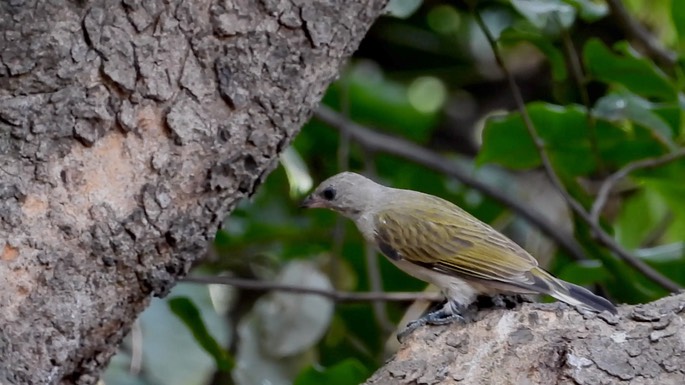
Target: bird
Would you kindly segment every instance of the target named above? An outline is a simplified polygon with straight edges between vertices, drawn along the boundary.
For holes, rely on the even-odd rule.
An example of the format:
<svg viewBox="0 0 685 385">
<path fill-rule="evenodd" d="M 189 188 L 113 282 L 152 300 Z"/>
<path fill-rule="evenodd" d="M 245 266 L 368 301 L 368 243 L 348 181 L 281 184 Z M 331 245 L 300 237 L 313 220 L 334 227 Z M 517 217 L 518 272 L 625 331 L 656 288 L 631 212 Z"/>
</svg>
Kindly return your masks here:
<svg viewBox="0 0 685 385">
<path fill-rule="evenodd" d="M 446 300 L 442 307 L 410 323 L 402 334 L 406 334 L 423 325 L 441 325 L 459 321 L 466 322 L 465 315 L 469 306 L 480 296 L 496 297 L 500 296 L 545 294 L 582 310 L 617 314 L 617 310 L 611 302 L 582 287 L 557 278 L 540 267 L 537 260 L 515 242 L 454 204 L 442 198 L 417 191 L 387 187 L 357 173 L 342 172 L 323 181 L 301 202 L 301 207 L 329 209 L 352 220 L 366 241 L 370 243 L 396 266 L 408 274 L 438 287 Z"/>
</svg>

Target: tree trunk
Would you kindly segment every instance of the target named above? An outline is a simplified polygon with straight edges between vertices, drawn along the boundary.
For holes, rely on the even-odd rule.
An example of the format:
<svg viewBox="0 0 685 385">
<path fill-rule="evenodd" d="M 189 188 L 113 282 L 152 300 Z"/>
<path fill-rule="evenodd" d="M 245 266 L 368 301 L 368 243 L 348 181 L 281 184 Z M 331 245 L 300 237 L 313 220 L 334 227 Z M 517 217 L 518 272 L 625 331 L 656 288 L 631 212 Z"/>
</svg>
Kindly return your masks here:
<svg viewBox="0 0 685 385">
<path fill-rule="evenodd" d="M 389 384 L 398 385 L 404 384 L 517 385 L 545 385 L 560 384 L 587 385 L 610 384 L 653 385 L 685 385 L 685 293 L 644 305 L 620 307 L 620 317 L 591 314 L 584 316 L 562 304 L 527 304 L 516 310 L 495 310 L 484 313 L 481 320 L 470 324 L 420 328 L 410 336 L 393 358 L 367 381 L 365 385 Z"/>
<path fill-rule="evenodd" d="M 0 2 L 0 310 L 0 384 L 93 383 L 152 294 L 163 296 L 207 247 L 221 221 L 240 199 L 250 195 L 276 163 L 279 152 L 288 145 L 339 70 L 384 6 L 385 0 L 236 0 L 232 1 L 132 0 L 30 0 Z"/>
</svg>

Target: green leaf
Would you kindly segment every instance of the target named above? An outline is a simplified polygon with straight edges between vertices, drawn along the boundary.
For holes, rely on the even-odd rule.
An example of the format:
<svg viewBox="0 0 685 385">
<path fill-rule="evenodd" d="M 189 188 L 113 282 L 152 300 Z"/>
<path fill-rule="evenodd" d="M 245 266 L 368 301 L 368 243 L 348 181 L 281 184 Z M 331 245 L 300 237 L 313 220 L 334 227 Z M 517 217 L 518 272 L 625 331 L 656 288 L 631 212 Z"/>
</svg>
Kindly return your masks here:
<svg viewBox="0 0 685 385">
<path fill-rule="evenodd" d="M 654 283 L 621 260 L 610 254 L 606 249 L 599 246 L 594 238 L 591 234 L 592 232 L 586 223 L 576 217 L 574 221 L 575 227 L 575 233 L 578 239 L 586 249 L 589 256 L 599 259 L 606 268 L 611 273 L 607 281 L 603 282 L 604 286 L 615 300 L 616 303 L 643 303 L 652 301 L 668 294 L 664 289 Z"/>
<path fill-rule="evenodd" d="M 607 281 L 611 277 L 611 273 L 600 261 L 594 260 L 587 260 L 585 261 L 574 262 L 564 266 L 558 276 L 560 279 L 580 285 L 589 285 Z"/>
<path fill-rule="evenodd" d="M 608 9 L 607 5 L 603 2 L 598 2 L 591 0 L 565 0 L 563 1 L 575 7 L 577 10 L 581 19 L 591 23 L 596 21 L 604 17 L 608 14 Z"/>
<path fill-rule="evenodd" d="M 513 7 L 533 25 L 546 35 L 557 36 L 564 30 L 568 29 L 573 25 L 576 15 L 576 11 L 574 7 L 560 0 L 512 0 L 511 3 Z"/>
<path fill-rule="evenodd" d="M 224 371 L 230 371 L 234 365 L 233 361 L 226 351 L 222 348 L 209 332 L 206 328 L 205 324 L 198 309 L 191 300 L 186 297 L 177 297 L 169 299 L 168 304 L 170 309 L 188 328 L 192 333 L 195 339 L 202 348 L 210 355 L 214 358 L 218 369 Z"/>
<path fill-rule="evenodd" d="M 427 142 L 433 129 L 442 117 L 442 110 L 433 110 L 429 112 L 423 112 L 416 109 L 409 98 L 409 86 L 393 79 L 388 78 L 385 74 L 376 64 L 369 61 L 358 61 L 352 65 L 348 73 L 344 74 L 340 81 L 336 82 L 330 87 L 323 100 L 325 104 L 337 109 L 343 106 L 347 106 L 348 115 L 350 119 L 361 124 L 390 131 L 417 142 Z M 320 142 L 315 145 L 321 147 Z"/>
<path fill-rule="evenodd" d="M 668 227 L 660 239 L 666 242 L 678 242 L 684 240 L 685 228 L 685 200 L 682 199 L 685 195 L 685 182 L 683 179 L 683 167 L 685 164 L 682 160 L 662 168 L 662 170 L 680 170 L 669 178 L 654 178 L 655 173 L 651 173 L 650 177 L 641 177 L 645 182 L 645 188 L 653 189 L 663 201 L 671 217 Z M 685 280 L 685 274 L 682 278 Z M 685 264 L 682 265 L 685 269 Z"/>
<path fill-rule="evenodd" d="M 594 171 L 597 166 L 590 140 L 592 131 L 588 125 L 585 108 L 578 106 L 560 106 L 536 102 L 528 105 L 527 110 L 544 143 L 553 165 L 558 172 L 569 176 L 586 175 Z M 483 134 L 483 145 L 477 159 L 479 164 L 492 162 L 515 169 L 527 169 L 541 166 L 539 154 L 519 114 L 512 113 L 507 115 L 488 119 Z M 599 154 L 604 164 L 610 167 L 619 167 L 630 161 L 660 154 L 664 152 L 662 144 L 654 139 L 649 131 L 637 126 L 620 127 L 604 119 L 595 119 L 595 129 L 597 137 Z"/>
<path fill-rule="evenodd" d="M 671 140 L 673 136 L 674 132 L 671 126 L 661 118 L 661 116 L 654 112 L 656 105 L 641 97 L 626 91 L 627 92 L 614 93 L 606 95 L 598 100 L 593 110 L 596 115 L 611 121 L 618 122 L 629 120 L 648 128 L 664 143 L 671 147 L 674 145 Z"/>
<path fill-rule="evenodd" d="M 435 113 L 441 109 L 447 100 L 447 89 L 444 83 L 438 78 L 430 76 L 425 76 L 414 79 L 408 87 L 407 94 L 409 101 L 415 109 L 421 112 L 430 114 Z"/>
<path fill-rule="evenodd" d="M 313 187 L 313 182 L 307 166 L 305 162 L 295 148 L 291 146 L 285 149 L 280 155 L 280 161 L 286 173 L 290 187 L 290 196 L 293 198 L 300 198 Z"/>
<path fill-rule="evenodd" d="M 293 385 L 319 385 L 323 384 L 330 385 L 356 385 L 362 383 L 369 375 L 368 371 L 357 359 L 347 359 L 329 368 L 321 369 L 311 367 L 307 368 L 299 374 Z"/>
<path fill-rule="evenodd" d="M 229 248 L 231 244 L 231 237 L 226 230 L 223 229 L 219 229 L 216 233 L 214 241 L 213 247 L 219 250 L 224 250 Z"/>
<path fill-rule="evenodd" d="M 678 138 L 682 134 L 682 129 L 681 125 L 683 110 L 678 103 L 654 103 L 653 106 L 652 111 L 659 116 L 662 120 L 668 124 L 671 129 L 674 138 Z"/>
<path fill-rule="evenodd" d="M 565 59 L 563 53 L 554 45 L 550 39 L 544 36 L 538 31 L 534 30 L 533 28 L 522 23 L 518 23 L 515 27 L 506 28 L 500 35 L 500 41 L 504 43 L 526 41 L 532 44 L 542 52 L 546 56 L 550 63 L 553 77 L 555 81 L 560 82 L 567 78 L 567 71 Z"/>
<path fill-rule="evenodd" d="M 640 258 L 646 261 L 663 263 L 671 261 L 683 261 L 685 258 L 685 242 L 677 242 L 653 247 L 640 249 L 636 251 L 636 255 Z"/>
<path fill-rule="evenodd" d="M 677 92 L 672 81 L 648 59 L 627 55 L 617 55 L 597 39 L 593 38 L 586 43 L 583 52 L 584 61 L 589 74 L 598 80 L 611 84 L 615 83 L 623 86 L 637 94 L 647 97 L 654 97 L 671 102 L 677 98 Z"/>
<path fill-rule="evenodd" d="M 657 225 L 660 220 L 666 213 L 666 207 L 662 198 L 651 189 L 642 189 L 624 202 L 621 212 L 616 221 L 615 229 L 618 240 L 622 245 L 628 249 L 635 249 L 639 247 L 645 238 Z M 635 220 L 635 218 L 640 218 L 640 220 Z"/>
<path fill-rule="evenodd" d="M 408 18 L 410 16 L 420 7 L 423 1 L 421 0 L 390 0 L 386 6 L 385 11 L 387 15 L 402 19 Z"/>
<path fill-rule="evenodd" d="M 634 249 L 640 247 L 648 237 L 651 243 L 670 243 L 683 241 L 685 232 L 685 202 L 682 198 L 685 194 L 685 182 L 682 177 L 685 162 L 661 167 L 661 170 L 652 170 L 638 173 L 632 177 L 640 184 L 641 188 L 637 193 L 630 196 L 622 206 L 622 210 L 616 221 L 616 232 L 620 242 L 628 248 Z M 668 275 L 685 283 L 685 275 L 679 277 L 673 277 L 671 272 L 665 271 Z M 663 259 L 649 258 L 653 262 L 670 262 Z M 673 173 L 662 173 L 673 166 Z"/>
<path fill-rule="evenodd" d="M 443 4 L 441 5 L 433 6 L 428 12 L 426 19 L 428 26 L 434 31 L 440 34 L 452 36 L 459 31 L 460 26 L 462 22 L 462 17 L 458 10 L 454 6 L 447 4 Z"/>
<path fill-rule="evenodd" d="M 681 0 L 671 0 L 671 15 L 674 26 L 678 36 L 679 45 L 681 50 L 685 49 L 685 2 Z"/>
</svg>

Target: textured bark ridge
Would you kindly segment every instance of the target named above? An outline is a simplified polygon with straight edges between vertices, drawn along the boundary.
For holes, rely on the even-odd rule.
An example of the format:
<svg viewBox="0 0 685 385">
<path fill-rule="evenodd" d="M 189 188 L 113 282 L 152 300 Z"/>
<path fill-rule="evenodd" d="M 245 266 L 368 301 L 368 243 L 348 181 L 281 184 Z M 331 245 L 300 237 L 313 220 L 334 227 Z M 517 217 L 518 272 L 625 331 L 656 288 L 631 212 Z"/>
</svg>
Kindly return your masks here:
<svg viewBox="0 0 685 385">
<path fill-rule="evenodd" d="M 130 325 L 152 294 L 163 295 L 205 250 L 218 225 L 239 199 L 249 195 L 276 163 L 277 156 L 297 132 L 336 75 L 343 60 L 352 53 L 386 0 L 237 0 L 233 1 L 131 0 L 30 0 L 0 2 L 0 283 L 0 384 L 93 383 Z"/>
<path fill-rule="evenodd" d="M 651 385 L 685 385 L 685 294 L 665 298 L 646 305 L 621 307 L 619 316 L 588 314 L 584 316 L 563 304 L 527 304 L 516 310 L 497 310 L 481 312 L 482 319 L 475 323 L 442 327 L 423 327 L 411 335 L 392 359 L 369 379 L 365 384 L 416 384 L 505 385 L 560 384 L 587 385 L 610 384 Z"/>
</svg>

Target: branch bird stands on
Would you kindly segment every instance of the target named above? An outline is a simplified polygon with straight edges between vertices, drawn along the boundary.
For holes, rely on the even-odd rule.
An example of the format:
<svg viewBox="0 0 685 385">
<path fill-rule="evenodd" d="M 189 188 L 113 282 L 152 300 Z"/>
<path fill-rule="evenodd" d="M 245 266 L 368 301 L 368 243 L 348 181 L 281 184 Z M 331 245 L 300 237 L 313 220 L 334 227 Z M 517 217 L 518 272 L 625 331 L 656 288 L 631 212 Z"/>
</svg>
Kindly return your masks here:
<svg viewBox="0 0 685 385">
<path fill-rule="evenodd" d="M 324 181 L 301 203 L 304 208 L 327 208 L 353 220 L 365 239 L 371 243 L 395 265 L 412 276 L 435 285 L 441 289 L 447 301 L 442 308 L 412 322 L 400 336 L 404 336 L 416 328 L 426 324 L 438 325 L 467 320 L 469 316 L 466 311 L 479 295 L 490 295 L 547 294 L 570 305 L 597 312 L 607 311 L 616 315 L 616 309 L 609 301 L 581 287 L 556 278 L 539 267 L 536 259 L 511 240 L 450 202 L 434 196 L 414 191 L 386 187 L 358 174 L 344 171 Z"/>
</svg>

